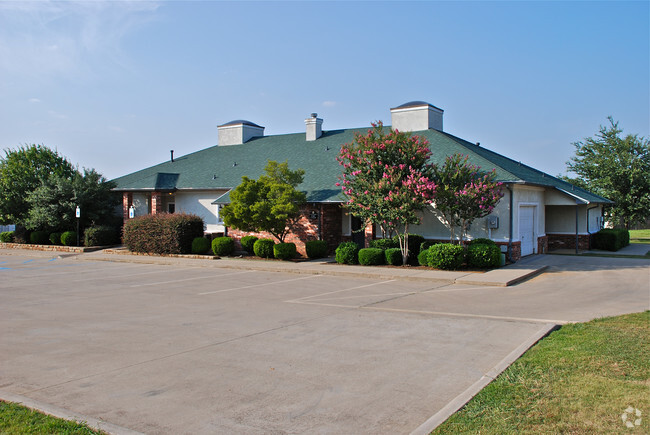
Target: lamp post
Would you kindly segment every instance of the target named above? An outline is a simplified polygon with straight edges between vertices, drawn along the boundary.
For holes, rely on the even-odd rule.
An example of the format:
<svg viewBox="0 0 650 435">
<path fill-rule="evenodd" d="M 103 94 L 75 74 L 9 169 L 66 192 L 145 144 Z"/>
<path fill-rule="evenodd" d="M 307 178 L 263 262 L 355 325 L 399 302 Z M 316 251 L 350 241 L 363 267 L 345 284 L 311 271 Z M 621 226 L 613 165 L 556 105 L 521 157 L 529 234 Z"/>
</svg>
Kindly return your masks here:
<svg viewBox="0 0 650 435">
<path fill-rule="evenodd" d="M 77 232 L 76 230 L 77 236 L 77 246 L 80 246 L 79 229 L 80 231 L 80 221 L 81 211 L 80 206 L 76 206 L 76 210 L 77 226 Z"/>
</svg>

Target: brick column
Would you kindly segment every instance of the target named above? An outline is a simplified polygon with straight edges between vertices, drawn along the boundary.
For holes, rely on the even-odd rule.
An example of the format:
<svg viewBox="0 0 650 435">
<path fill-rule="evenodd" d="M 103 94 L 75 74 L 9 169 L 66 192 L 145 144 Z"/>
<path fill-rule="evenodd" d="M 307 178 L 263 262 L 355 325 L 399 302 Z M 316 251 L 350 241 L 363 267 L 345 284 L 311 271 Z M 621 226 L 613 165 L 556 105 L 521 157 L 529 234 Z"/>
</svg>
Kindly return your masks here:
<svg viewBox="0 0 650 435">
<path fill-rule="evenodd" d="M 372 223 L 368 223 L 365 228 L 364 230 L 365 240 L 365 246 L 368 247 L 370 246 L 370 242 L 375 238 L 375 227 Z"/>
<path fill-rule="evenodd" d="M 152 192 L 151 195 L 151 213 L 152 215 L 161 213 L 163 212 L 163 208 L 162 193 L 160 192 Z"/>
<path fill-rule="evenodd" d="M 123 192 L 123 221 L 126 222 L 129 218 L 129 209 L 130 207 L 133 203 L 133 194 L 129 192 Z"/>
</svg>

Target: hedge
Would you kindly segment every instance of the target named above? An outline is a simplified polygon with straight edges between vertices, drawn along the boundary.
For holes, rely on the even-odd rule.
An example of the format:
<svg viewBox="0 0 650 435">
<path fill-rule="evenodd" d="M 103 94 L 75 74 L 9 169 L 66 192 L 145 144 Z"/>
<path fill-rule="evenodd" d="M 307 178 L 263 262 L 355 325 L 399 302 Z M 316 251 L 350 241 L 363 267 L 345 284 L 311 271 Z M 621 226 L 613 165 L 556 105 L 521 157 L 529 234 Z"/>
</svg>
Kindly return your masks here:
<svg viewBox="0 0 650 435">
<path fill-rule="evenodd" d="M 231 256 L 234 252 L 234 241 L 232 238 L 225 236 L 221 237 L 218 237 L 212 240 L 212 245 L 211 243 L 213 253 L 218 256 Z"/>
<path fill-rule="evenodd" d="M 429 248 L 428 262 L 428 266 L 445 270 L 455 270 L 461 267 L 465 260 L 465 249 L 462 245 L 444 244 L 437 244 Z"/>
<path fill-rule="evenodd" d="M 593 235 L 592 244 L 592 248 L 611 251 L 617 251 L 625 246 L 629 245 L 629 231 L 625 229 L 603 229 Z"/>
<path fill-rule="evenodd" d="M 478 238 L 471 240 L 469 243 L 469 245 L 480 244 L 497 246 L 495 242 L 493 240 L 486 238 Z"/>
<path fill-rule="evenodd" d="M 467 266 L 479 268 L 498 267 L 500 264 L 501 252 L 498 246 L 494 243 L 490 244 L 476 243 L 471 243 L 467 249 Z"/>
<path fill-rule="evenodd" d="M 275 258 L 278 259 L 287 261 L 292 259 L 296 257 L 296 245 L 293 243 L 280 243 L 273 245 L 273 253 Z"/>
<path fill-rule="evenodd" d="M 378 265 L 385 264 L 385 257 L 384 250 L 379 248 L 363 248 L 358 251 L 358 260 L 359 264 L 368 266 L 369 265 Z"/>
<path fill-rule="evenodd" d="M 84 246 L 106 246 L 118 244 L 119 242 L 118 232 L 115 228 L 107 226 L 91 226 L 84 231 Z"/>
<path fill-rule="evenodd" d="M 403 262 L 402 254 L 400 248 L 389 248 L 384 251 L 385 256 L 385 260 L 387 264 L 395 266 L 402 266 Z M 411 252 L 409 250 L 409 256 L 411 256 Z"/>
<path fill-rule="evenodd" d="M 359 247 L 356 243 L 352 242 L 343 242 L 336 248 L 335 255 L 335 259 L 337 263 L 342 264 L 358 264 L 358 257 Z"/>
<path fill-rule="evenodd" d="M 7 243 L 13 243 L 14 241 L 14 231 L 8 231 L 0 233 L 0 242 Z"/>
<path fill-rule="evenodd" d="M 30 234 L 30 243 L 32 244 L 45 245 L 49 244 L 49 233 L 46 231 L 35 231 Z"/>
<path fill-rule="evenodd" d="M 327 256 L 328 247 L 326 242 L 322 240 L 313 240 L 305 242 L 306 253 L 308 258 L 313 259 L 322 258 Z"/>
<path fill-rule="evenodd" d="M 399 243 L 397 239 L 384 238 L 382 239 L 375 239 L 370 241 L 369 243 L 369 247 L 372 248 L 377 248 L 385 250 L 385 249 L 398 248 L 399 248 Z"/>
<path fill-rule="evenodd" d="M 192 245 L 191 250 L 192 254 L 206 254 L 211 248 L 211 241 L 204 237 L 197 237 L 192 241 Z"/>
<path fill-rule="evenodd" d="M 204 224 L 202 218 L 193 214 L 179 213 L 170 214 L 163 213 L 159 214 L 140 216 L 129 220 L 125 223 L 123 233 L 123 241 L 127 248 L 134 252 L 140 252 L 160 254 L 187 254 L 191 252 L 191 246 L 194 239 L 203 235 Z"/>
<path fill-rule="evenodd" d="M 52 245 L 61 245 L 61 237 L 62 233 L 58 232 L 54 232 L 49 235 L 49 240 Z"/>
<path fill-rule="evenodd" d="M 61 234 L 61 243 L 65 246 L 75 246 L 77 243 L 77 235 L 76 231 L 67 231 Z"/>
<path fill-rule="evenodd" d="M 274 248 L 275 242 L 271 239 L 258 239 L 254 244 L 254 254 L 259 257 L 264 258 L 274 258 Z"/>
<path fill-rule="evenodd" d="M 243 249 L 249 254 L 254 254 L 254 245 L 255 243 L 258 239 L 258 237 L 250 235 L 249 236 L 245 236 L 241 238 L 240 242 Z"/>
</svg>

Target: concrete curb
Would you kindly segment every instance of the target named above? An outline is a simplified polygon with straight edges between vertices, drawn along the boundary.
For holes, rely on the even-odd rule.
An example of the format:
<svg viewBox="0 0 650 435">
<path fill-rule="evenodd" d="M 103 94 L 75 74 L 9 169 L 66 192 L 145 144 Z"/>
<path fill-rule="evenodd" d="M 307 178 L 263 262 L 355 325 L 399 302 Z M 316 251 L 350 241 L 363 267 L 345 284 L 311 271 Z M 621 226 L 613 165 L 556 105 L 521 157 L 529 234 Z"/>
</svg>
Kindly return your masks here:
<svg viewBox="0 0 650 435">
<path fill-rule="evenodd" d="M 478 380 L 464 391 L 453 399 L 445 406 L 412 432 L 411 435 L 427 435 L 464 406 L 477 394 L 529 349 L 553 331 L 558 329 L 559 325 L 550 323 L 543 326 L 525 341 L 522 343 Z"/>
<path fill-rule="evenodd" d="M 455 280 L 455 283 L 461 284 L 508 287 L 519 283 L 542 273 L 547 270 L 549 266 L 544 265 L 537 268 L 527 269 L 522 269 L 520 273 L 513 272 L 517 269 L 506 270 L 508 269 L 498 269 L 486 273 L 477 279 L 469 278 L 460 278 Z M 491 274 L 499 275 L 512 274 L 512 278 L 493 280 Z"/>
<path fill-rule="evenodd" d="M 8 402 L 12 402 L 54 417 L 85 424 L 94 429 L 102 431 L 112 435 L 144 435 L 143 433 L 112 424 L 98 419 L 80 414 L 23 396 L 0 390 L 0 400 Z"/>
</svg>

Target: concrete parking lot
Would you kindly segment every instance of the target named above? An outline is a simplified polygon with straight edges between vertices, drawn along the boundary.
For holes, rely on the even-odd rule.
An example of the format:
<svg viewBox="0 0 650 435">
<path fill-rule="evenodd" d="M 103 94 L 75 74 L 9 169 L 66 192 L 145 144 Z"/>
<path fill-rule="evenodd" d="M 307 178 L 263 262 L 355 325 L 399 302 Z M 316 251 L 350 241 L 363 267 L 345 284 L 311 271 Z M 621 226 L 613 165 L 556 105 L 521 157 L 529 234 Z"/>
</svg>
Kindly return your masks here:
<svg viewBox="0 0 650 435">
<path fill-rule="evenodd" d="M 551 266 L 547 273 L 513 287 L 476 286 L 382 278 L 378 279 L 233 269 L 211 262 L 175 262 L 171 264 L 117 263 L 82 255 L 61 258 L 52 254 L 0 255 L 0 396 L 23 397 L 144 433 L 410 433 L 460 398 L 476 384 L 488 382 L 493 375 L 556 324 L 649 309 L 650 299 L 650 263 L 645 260 L 546 256 L 535 258 Z"/>
</svg>

